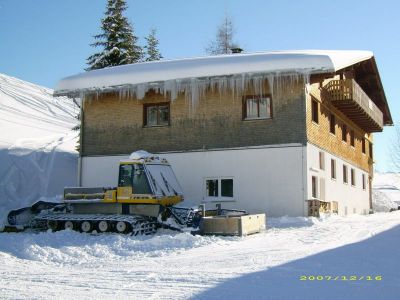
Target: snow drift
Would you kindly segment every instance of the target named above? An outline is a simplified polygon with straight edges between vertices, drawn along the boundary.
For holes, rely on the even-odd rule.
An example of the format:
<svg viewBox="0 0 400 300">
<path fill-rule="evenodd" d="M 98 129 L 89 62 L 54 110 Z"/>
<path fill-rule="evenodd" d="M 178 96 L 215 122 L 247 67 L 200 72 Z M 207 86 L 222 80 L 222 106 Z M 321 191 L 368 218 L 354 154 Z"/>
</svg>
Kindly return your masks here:
<svg viewBox="0 0 400 300">
<path fill-rule="evenodd" d="M 31 205 L 43 197 L 48 198 L 59 199 L 65 185 L 75 185 L 77 171 L 77 153 L 74 149 L 76 144 L 78 133 L 70 130 L 79 123 L 75 118 L 79 111 L 77 105 L 65 97 L 56 98 L 52 97 L 52 90 L 8 76 L 0 74 L 0 126 L 1 130 L 0 137 L 0 227 L 5 224 L 5 218 L 9 210 Z"/>
</svg>

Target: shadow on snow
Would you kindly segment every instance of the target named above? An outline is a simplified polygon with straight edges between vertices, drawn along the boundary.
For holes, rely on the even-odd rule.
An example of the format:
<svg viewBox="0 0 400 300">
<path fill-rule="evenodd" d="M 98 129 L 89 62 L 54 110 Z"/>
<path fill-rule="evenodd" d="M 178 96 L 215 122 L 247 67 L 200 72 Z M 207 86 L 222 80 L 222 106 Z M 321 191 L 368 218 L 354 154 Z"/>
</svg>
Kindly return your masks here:
<svg viewBox="0 0 400 300">
<path fill-rule="evenodd" d="M 326 251 L 261 271 L 245 275 L 225 281 L 212 288 L 194 296 L 193 299 L 364 299 L 400 299 L 400 225 L 362 241 Z M 346 276 L 348 280 L 350 276 L 364 276 L 364 280 L 350 281 L 332 280 L 312 281 L 303 281 L 299 279 L 303 276 Z M 365 276 L 383 276 L 381 281 L 374 280 L 370 281 L 365 280 Z"/>
</svg>

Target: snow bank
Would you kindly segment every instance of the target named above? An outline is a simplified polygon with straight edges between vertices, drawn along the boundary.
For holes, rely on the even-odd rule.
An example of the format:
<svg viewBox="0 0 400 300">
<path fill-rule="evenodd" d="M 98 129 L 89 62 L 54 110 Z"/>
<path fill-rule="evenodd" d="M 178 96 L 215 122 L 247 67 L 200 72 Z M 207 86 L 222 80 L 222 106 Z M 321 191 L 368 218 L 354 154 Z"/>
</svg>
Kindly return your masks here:
<svg viewBox="0 0 400 300">
<path fill-rule="evenodd" d="M 375 173 L 373 183 L 373 210 L 377 212 L 387 212 L 393 209 L 397 209 L 400 205 L 400 173 Z"/>
<path fill-rule="evenodd" d="M 244 237 L 204 237 L 164 230 L 153 236 L 137 237 L 114 234 L 86 234 L 69 231 L 33 233 L 0 233 L 0 255 L 1 275 L 0 286 L 1 298 L 14 299 L 95 299 L 222 299 L 265 299 L 303 299 L 305 295 L 317 295 L 313 299 L 398 299 L 399 268 L 398 249 L 400 242 L 400 211 L 397 212 L 366 215 L 332 216 L 324 218 L 293 218 L 285 217 L 272 220 L 277 226 L 262 233 Z M 364 276 L 363 280 L 300 281 L 301 276 Z M 382 276 L 382 281 L 367 281 L 365 276 Z M 278 226 L 290 224 L 283 229 Z"/>
<path fill-rule="evenodd" d="M 5 224 L 6 216 L 9 210 L 25 207 L 43 198 L 55 200 L 59 200 L 65 185 L 76 185 L 77 163 L 77 153 L 74 149 L 77 141 L 78 132 L 70 130 L 78 123 L 75 117 L 79 111 L 78 107 L 70 100 L 64 97 L 55 99 L 52 95 L 52 90 L 23 81 L 15 78 L 0 74 L 0 112 L 1 116 L 0 123 L 1 132 L 0 137 L 0 227 Z"/>
<path fill-rule="evenodd" d="M 182 251 L 196 248 L 208 245 L 214 243 L 223 242 L 223 238 L 213 237 L 194 236 L 189 233 L 178 233 L 167 230 L 160 230 L 155 236 L 130 236 L 118 234 L 84 234 L 68 230 L 56 232 L 42 232 L 37 234 L 27 233 L 16 233 L 2 234 L 0 246 L 0 253 L 5 253 L 26 260 L 39 261 L 47 264 L 66 265 L 72 265 L 91 264 L 99 260 L 124 261 L 128 256 L 130 260 L 140 260 L 147 257 L 162 257 L 166 255 L 177 255 Z"/>
<path fill-rule="evenodd" d="M 267 218 L 267 228 L 271 227 L 278 228 L 292 228 L 297 227 L 312 226 L 317 223 L 319 222 L 318 218 L 312 217 L 296 217 L 282 216 L 284 217 L 276 218 Z"/>
</svg>

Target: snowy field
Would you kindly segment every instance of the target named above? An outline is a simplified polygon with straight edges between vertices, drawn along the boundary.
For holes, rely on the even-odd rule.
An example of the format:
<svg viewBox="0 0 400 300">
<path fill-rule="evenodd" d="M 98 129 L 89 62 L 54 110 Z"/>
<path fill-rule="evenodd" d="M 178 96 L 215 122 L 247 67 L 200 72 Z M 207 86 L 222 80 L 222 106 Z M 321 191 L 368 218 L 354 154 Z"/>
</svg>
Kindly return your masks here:
<svg viewBox="0 0 400 300">
<path fill-rule="evenodd" d="M 400 211 L 362 216 L 357 215 L 345 217 L 331 216 L 323 219 L 307 218 L 282 218 L 269 220 L 269 229 L 263 233 L 246 237 L 211 237 L 193 236 L 187 233 L 159 232 L 156 236 L 144 237 L 134 237 L 114 234 L 104 235 L 81 234 L 69 231 L 37 233 L 0 233 L 0 297 L 7 299 L 96 299 L 184 299 L 192 297 L 202 299 L 398 299 L 398 289 L 400 285 L 400 263 L 398 250 L 400 245 Z M 326 276 L 324 280 L 299 280 L 303 276 Z M 336 276 L 346 276 L 347 280 L 335 280 Z M 350 280 L 350 276 L 356 276 L 358 280 Z"/>
</svg>

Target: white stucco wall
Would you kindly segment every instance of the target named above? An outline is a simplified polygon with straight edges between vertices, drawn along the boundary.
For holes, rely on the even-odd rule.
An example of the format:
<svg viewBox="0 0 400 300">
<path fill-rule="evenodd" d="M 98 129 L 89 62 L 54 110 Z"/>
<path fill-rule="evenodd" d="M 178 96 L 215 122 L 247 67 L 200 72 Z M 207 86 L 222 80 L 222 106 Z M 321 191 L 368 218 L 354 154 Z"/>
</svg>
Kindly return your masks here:
<svg viewBox="0 0 400 300">
<path fill-rule="evenodd" d="M 307 144 L 307 198 L 312 200 L 312 176 L 316 176 L 318 179 L 318 198 L 322 198 L 321 192 L 320 179 L 324 177 L 325 183 L 325 201 L 338 201 L 339 215 L 354 214 L 352 213 L 365 214 L 369 212 L 369 192 L 368 173 L 336 156 L 329 153 L 311 144 Z M 319 164 L 319 151 L 325 152 L 325 170 L 321 170 Z M 336 179 L 331 179 L 331 159 L 336 160 Z M 343 164 L 347 165 L 348 181 L 347 185 L 343 181 Z M 355 169 L 355 186 L 351 185 L 351 168 Z M 362 174 L 365 174 L 366 186 L 365 190 L 363 190 L 362 183 Z"/>
<path fill-rule="evenodd" d="M 186 206 L 197 205 L 205 202 L 205 179 L 210 178 L 234 178 L 234 201 L 223 202 L 223 207 L 230 208 L 244 209 L 251 213 L 256 212 L 266 212 L 269 217 L 288 215 L 293 216 L 304 215 L 305 210 L 304 193 L 304 158 L 305 148 L 300 145 L 290 144 L 292 145 L 277 145 L 270 147 L 263 147 L 240 149 L 207 151 L 160 154 L 169 160 L 184 191 Z M 126 157 L 120 156 L 110 156 L 106 157 L 82 157 L 82 186 L 115 186 L 118 178 L 118 161 Z M 215 207 L 215 202 L 206 202 L 208 207 Z"/>
</svg>

